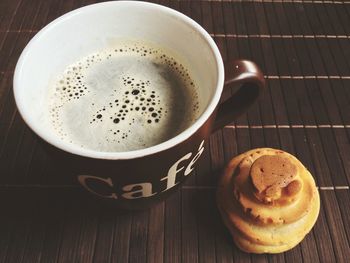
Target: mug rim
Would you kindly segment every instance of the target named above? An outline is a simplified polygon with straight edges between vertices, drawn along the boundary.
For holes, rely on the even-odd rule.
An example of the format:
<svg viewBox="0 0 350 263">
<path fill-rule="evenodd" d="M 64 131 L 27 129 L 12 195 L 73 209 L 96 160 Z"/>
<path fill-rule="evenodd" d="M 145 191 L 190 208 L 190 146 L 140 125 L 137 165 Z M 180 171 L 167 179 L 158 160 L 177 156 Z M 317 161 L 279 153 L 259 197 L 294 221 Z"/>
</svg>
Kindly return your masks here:
<svg viewBox="0 0 350 263">
<path fill-rule="evenodd" d="M 219 103 L 224 84 L 224 67 L 222 57 L 216 44 L 212 38 L 206 30 L 194 20 L 182 13 L 168 7 L 153 3 L 138 1 L 114 1 L 110 2 L 104 2 L 92 4 L 75 9 L 55 19 L 44 27 L 31 39 L 22 52 L 19 58 L 15 68 L 13 80 L 13 90 L 16 104 L 20 114 L 27 125 L 41 138 L 48 143 L 63 151 L 80 156 L 96 159 L 117 160 L 122 160 L 133 159 L 151 155 L 167 150 L 185 141 L 193 135 L 210 117 Z M 119 5 L 144 6 L 152 7 L 162 12 L 175 16 L 202 36 L 209 46 L 213 54 L 215 59 L 217 79 L 215 91 L 208 105 L 198 119 L 189 127 L 177 135 L 166 141 L 150 147 L 136 150 L 120 152 L 106 152 L 87 149 L 82 148 L 74 144 L 64 142 L 58 138 L 56 139 L 46 133 L 45 130 L 38 127 L 32 122 L 30 114 L 26 111 L 24 106 L 21 102 L 20 89 L 21 82 L 20 78 L 25 59 L 31 48 L 36 41 L 40 41 L 40 37 L 48 31 L 54 28 L 57 24 L 73 15 L 87 11 L 98 6 L 107 8 L 112 5 Z"/>
</svg>

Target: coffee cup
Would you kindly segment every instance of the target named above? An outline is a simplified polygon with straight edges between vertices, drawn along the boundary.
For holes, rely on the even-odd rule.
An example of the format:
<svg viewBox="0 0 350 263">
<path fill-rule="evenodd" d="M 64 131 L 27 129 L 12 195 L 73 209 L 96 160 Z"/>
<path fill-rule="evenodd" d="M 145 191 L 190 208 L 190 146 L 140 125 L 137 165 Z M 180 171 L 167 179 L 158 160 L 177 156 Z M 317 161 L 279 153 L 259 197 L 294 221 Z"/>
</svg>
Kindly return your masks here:
<svg viewBox="0 0 350 263">
<path fill-rule="evenodd" d="M 208 33 L 198 24 L 190 18 L 179 12 L 163 6 L 145 2 L 120 1 L 94 4 L 74 10 L 56 19 L 37 33 L 24 49 L 16 66 L 14 77 L 14 94 L 17 107 L 26 124 L 41 138 L 43 143 L 58 164 L 67 168 L 81 186 L 101 200 L 128 209 L 146 208 L 162 200 L 177 189 L 183 181 L 191 175 L 203 153 L 206 142 L 212 132 L 225 126 L 247 110 L 258 98 L 264 88 L 265 83 L 262 72 L 253 62 L 245 60 L 230 61 L 224 64 L 217 46 Z M 89 146 L 89 138 L 83 142 L 75 143 L 66 139 L 66 133 L 56 131 L 50 120 L 51 113 L 48 103 L 48 90 L 62 73 L 71 65 L 102 50 L 120 50 L 113 48 L 125 39 L 133 39 L 139 43 L 153 43 L 178 55 L 190 70 L 189 79 L 194 79 L 198 99 L 197 108 L 198 114 L 187 126 L 165 139 L 154 144 L 141 144 L 131 148 L 122 141 L 118 141 L 122 150 L 110 148 L 94 148 Z M 220 104 L 223 89 L 233 87 L 239 89 L 229 98 Z M 76 94 L 77 99 L 85 94 L 84 89 L 80 92 L 73 93 L 71 97 L 64 95 L 69 104 Z M 143 123 L 139 128 L 135 129 L 141 141 L 149 130 L 143 131 Z M 91 118 L 102 122 L 102 107 Z M 149 119 L 143 115 L 133 115 L 154 123 L 161 123 L 162 119 Z M 125 85 L 134 84 L 127 78 L 135 79 L 130 75 L 123 80 Z M 110 111 L 110 122 L 119 123 Z M 149 101 L 161 109 L 161 98 L 157 102 Z M 164 118 L 177 110 L 170 107 Z M 121 118 L 127 118 L 131 111 L 121 113 Z M 155 134 L 169 126 L 163 125 Z M 95 126 L 93 135 L 99 130 L 99 126 Z M 80 112 L 89 112 L 86 106 Z M 79 117 L 75 117 L 74 122 L 79 122 Z M 148 104 L 145 112 L 152 108 Z M 124 101 L 130 101 L 123 95 Z M 62 123 L 67 120 L 55 120 Z M 170 130 L 176 129 L 177 123 Z M 172 125 L 172 119 L 167 124 Z M 148 54 L 157 54 L 153 51 Z M 162 83 L 159 87 L 161 93 Z M 192 97 L 186 101 L 192 101 Z"/>
</svg>

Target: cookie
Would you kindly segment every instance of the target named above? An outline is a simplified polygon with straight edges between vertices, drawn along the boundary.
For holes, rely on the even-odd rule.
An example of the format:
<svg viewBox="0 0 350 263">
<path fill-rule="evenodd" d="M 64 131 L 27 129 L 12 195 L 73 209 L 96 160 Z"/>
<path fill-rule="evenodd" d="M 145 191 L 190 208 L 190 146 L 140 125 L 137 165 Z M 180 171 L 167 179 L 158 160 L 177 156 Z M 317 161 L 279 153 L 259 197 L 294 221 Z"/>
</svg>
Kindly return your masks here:
<svg viewBox="0 0 350 263">
<path fill-rule="evenodd" d="M 269 148 L 261 148 L 252 150 L 233 158 L 226 168 L 219 182 L 217 190 L 217 204 L 225 224 L 230 231 L 237 246 L 246 252 L 259 253 L 278 253 L 290 249 L 298 244 L 312 228 L 316 221 L 319 212 L 320 204 L 319 195 L 313 177 L 300 161 L 290 154 L 283 151 Z"/>
</svg>

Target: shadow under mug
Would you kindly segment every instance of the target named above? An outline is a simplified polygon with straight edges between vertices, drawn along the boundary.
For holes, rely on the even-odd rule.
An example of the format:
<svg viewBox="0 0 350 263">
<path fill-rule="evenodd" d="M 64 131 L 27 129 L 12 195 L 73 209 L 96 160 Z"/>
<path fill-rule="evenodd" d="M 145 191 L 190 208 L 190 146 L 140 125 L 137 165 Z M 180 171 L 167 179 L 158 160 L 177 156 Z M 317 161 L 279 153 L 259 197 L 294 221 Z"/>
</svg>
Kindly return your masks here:
<svg viewBox="0 0 350 263">
<path fill-rule="evenodd" d="M 37 33 L 22 52 L 16 67 L 14 77 L 14 90 L 15 100 L 20 113 L 28 126 L 43 139 L 47 148 L 59 165 L 66 166 L 86 190 L 101 199 L 127 209 L 145 208 L 163 199 L 177 188 L 181 182 L 190 176 L 204 150 L 205 142 L 213 131 L 221 128 L 246 111 L 258 98 L 265 85 L 262 73 L 253 62 L 242 60 L 230 61 L 224 66 L 219 50 L 210 35 L 198 24 L 188 17 L 167 7 L 144 2 L 119 1 L 95 4 L 76 9 L 56 19 Z M 176 52 L 188 61 L 192 72 L 197 82 L 200 95 L 206 106 L 198 119 L 188 128 L 176 136 L 160 144 L 144 149 L 125 152 L 100 152 L 82 148 L 63 141 L 49 128 L 50 124 L 45 116 L 45 95 L 50 82 L 69 65 L 87 55 L 110 47 L 120 39 L 138 39 L 156 43 Z M 224 87 L 237 87 L 238 91 L 225 101 L 219 105 L 220 98 Z"/>
</svg>

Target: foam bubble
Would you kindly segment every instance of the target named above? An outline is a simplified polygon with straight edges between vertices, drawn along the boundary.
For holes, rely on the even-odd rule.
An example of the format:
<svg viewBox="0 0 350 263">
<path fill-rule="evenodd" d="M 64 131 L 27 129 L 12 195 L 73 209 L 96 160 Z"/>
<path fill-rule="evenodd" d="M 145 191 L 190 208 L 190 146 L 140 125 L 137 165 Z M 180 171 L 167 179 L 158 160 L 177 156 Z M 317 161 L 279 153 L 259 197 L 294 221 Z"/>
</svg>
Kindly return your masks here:
<svg viewBox="0 0 350 263">
<path fill-rule="evenodd" d="M 194 81 L 190 76 L 189 71 L 178 59 L 161 49 L 134 42 L 129 42 L 111 50 L 107 50 L 92 54 L 68 67 L 51 90 L 49 115 L 53 128 L 61 139 L 85 148 L 102 151 L 122 151 L 133 150 L 148 147 L 162 142 L 180 133 L 198 118 L 200 110 L 197 88 Z"/>
</svg>

